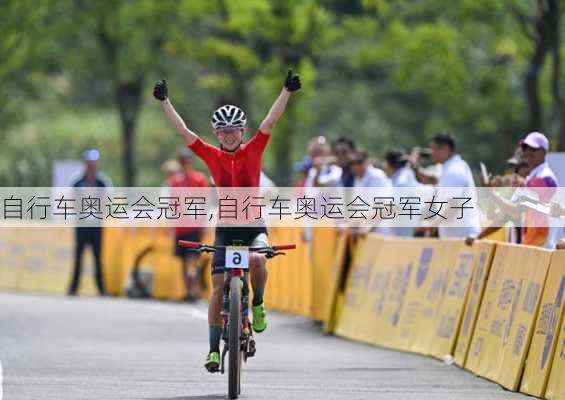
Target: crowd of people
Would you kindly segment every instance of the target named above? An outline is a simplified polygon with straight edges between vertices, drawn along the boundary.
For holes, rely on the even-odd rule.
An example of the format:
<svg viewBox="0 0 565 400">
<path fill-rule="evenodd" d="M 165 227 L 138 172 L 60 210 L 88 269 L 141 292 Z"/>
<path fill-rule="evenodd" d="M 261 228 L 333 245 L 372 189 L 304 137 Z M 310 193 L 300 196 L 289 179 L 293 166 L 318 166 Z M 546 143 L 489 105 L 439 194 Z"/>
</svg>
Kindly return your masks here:
<svg viewBox="0 0 565 400">
<path fill-rule="evenodd" d="M 323 135 L 311 138 L 307 148 L 309 154 L 293 166 L 298 178 L 295 184 L 296 188 L 319 187 L 379 187 L 389 190 L 396 188 L 412 188 L 426 185 L 432 187 L 467 188 L 469 194 L 474 196 L 476 185 L 472 172 L 467 162 L 457 153 L 455 140 L 450 134 L 442 133 L 432 136 L 428 148 L 415 148 L 408 152 L 399 148 L 387 149 L 382 161 L 371 159 L 367 150 L 358 147 L 352 137 L 342 136 L 330 143 Z M 416 227 L 379 226 L 372 230 L 381 234 L 408 237 L 462 238 L 469 246 L 477 239 L 489 238 L 503 230 L 505 240 L 515 243 L 552 248 L 565 248 L 565 233 L 562 228 L 553 228 L 540 222 L 540 218 L 550 218 L 520 204 L 518 187 L 549 188 L 540 195 L 539 202 L 550 204 L 550 216 L 556 219 L 565 215 L 565 205 L 552 200 L 559 185 L 554 173 L 546 162 L 546 155 L 549 149 L 549 140 L 542 134 L 534 131 L 520 141 L 512 157 L 507 160 L 507 168 L 504 173 L 490 178 L 484 185 L 492 188 L 513 187 L 517 189 L 509 199 L 495 190 L 489 191 L 494 207 L 490 207 L 488 215 L 476 215 L 471 219 L 472 223 L 462 227 L 443 227 L 423 222 Z M 184 147 L 178 153 L 177 158 L 166 161 L 162 167 L 165 178 L 163 185 L 173 190 L 184 187 L 206 187 L 215 183 L 193 167 L 193 153 Z M 95 277 L 100 293 L 104 294 L 101 263 L 100 259 L 102 227 L 76 228 L 76 238 L 74 271 L 68 294 L 76 295 L 82 268 L 81 258 L 86 245 L 92 246 L 95 263 Z M 187 300 L 192 301 L 200 297 L 203 284 L 202 273 L 195 255 L 175 245 L 173 253 L 181 259 L 183 275 L 187 291 Z M 97 170 L 98 151 L 91 149 L 84 153 L 85 170 L 73 185 L 78 187 L 89 186 L 109 186 L 109 179 Z M 190 227 L 173 227 L 175 240 L 201 241 L 206 228 Z M 275 183 L 262 171 L 260 185 L 264 187 L 274 187 Z M 369 230 L 361 231 L 357 228 L 349 228 L 352 234 L 366 234 Z"/>
<path fill-rule="evenodd" d="M 548 248 L 565 248 L 565 234 L 562 229 L 548 222 L 548 218 L 560 218 L 565 214 L 563 205 L 555 198 L 558 182 L 546 159 L 549 148 L 549 142 L 546 136 L 538 132 L 532 132 L 519 142 L 514 154 L 507 162 L 507 169 L 503 174 L 486 178 L 482 185 L 492 189 L 486 191 L 490 204 L 488 215 L 481 215 L 478 208 L 462 227 L 445 227 L 422 221 L 416 228 L 396 227 L 386 230 L 380 228 L 375 230 L 382 233 L 408 237 L 417 236 L 461 238 L 470 246 L 475 239 L 485 238 L 498 232 L 511 242 Z M 387 150 L 382 162 L 370 159 L 366 151 L 357 147 L 350 137 L 339 137 L 330 145 L 323 136 L 312 138 L 308 147 L 308 157 L 296 164 L 296 169 L 302 176 L 297 185 L 310 186 L 379 187 L 405 188 L 423 186 L 435 187 L 437 191 L 447 188 L 457 188 L 466 195 L 476 197 L 476 185 L 472 171 L 467 162 L 457 153 L 455 139 L 449 133 L 441 133 L 432 137 L 427 149 L 416 148 L 409 152 L 399 149 Z M 540 204 L 550 204 L 550 215 L 543 214 L 538 210 L 529 208 L 520 201 L 520 188 L 535 189 L 533 193 L 539 195 L 534 201 Z M 514 195 L 508 199 L 497 191 L 498 187 L 515 187 Z"/>
</svg>

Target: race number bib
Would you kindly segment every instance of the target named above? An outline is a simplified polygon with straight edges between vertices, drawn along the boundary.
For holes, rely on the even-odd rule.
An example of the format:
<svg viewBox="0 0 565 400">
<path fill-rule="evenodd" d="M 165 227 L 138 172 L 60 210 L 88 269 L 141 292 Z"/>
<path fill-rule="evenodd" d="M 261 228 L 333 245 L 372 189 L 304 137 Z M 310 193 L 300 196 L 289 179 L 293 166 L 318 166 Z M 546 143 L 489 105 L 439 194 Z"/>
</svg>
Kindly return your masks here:
<svg viewBox="0 0 565 400">
<path fill-rule="evenodd" d="M 242 269 L 249 269 L 249 252 L 248 247 L 236 246 L 228 246 L 226 248 L 225 267 L 229 269 L 235 269 L 233 268 Z"/>
</svg>

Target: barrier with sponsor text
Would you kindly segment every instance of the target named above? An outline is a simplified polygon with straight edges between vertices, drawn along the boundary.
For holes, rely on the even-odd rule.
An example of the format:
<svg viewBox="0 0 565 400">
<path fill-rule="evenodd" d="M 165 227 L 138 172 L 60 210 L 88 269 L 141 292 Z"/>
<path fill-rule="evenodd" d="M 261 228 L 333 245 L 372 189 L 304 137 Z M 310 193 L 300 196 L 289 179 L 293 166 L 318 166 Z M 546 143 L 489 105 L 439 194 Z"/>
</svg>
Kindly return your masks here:
<svg viewBox="0 0 565 400">
<path fill-rule="evenodd" d="M 416 239 L 386 237 L 373 234 L 352 238 L 328 226 L 313 229 L 311 242 L 302 242 L 303 230 L 296 227 L 270 229 L 270 243 L 298 243 L 297 249 L 269 262 L 269 281 L 265 299 L 269 308 L 325 321 L 325 330 L 347 338 L 385 347 L 442 358 L 452 356 L 457 365 L 510 389 L 549 399 L 565 399 L 565 251 L 549 251 L 538 248 L 477 240 L 471 249 L 458 240 Z M 65 294 L 72 269 L 74 232 L 71 228 L 23 227 L 0 230 L 0 289 L 36 291 Z M 103 255 L 107 291 L 114 295 L 124 295 L 128 279 L 135 264 L 153 273 L 153 296 L 162 299 L 182 299 L 185 295 L 179 260 L 173 256 L 173 236 L 168 228 L 112 228 L 104 230 Z M 87 255 L 81 294 L 96 294 L 92 273 L 92 260 Z M 211 260 L 203 257 L 206 269 Z M 209 232 L 205 241 L 213 240 Z"/>
</svg>

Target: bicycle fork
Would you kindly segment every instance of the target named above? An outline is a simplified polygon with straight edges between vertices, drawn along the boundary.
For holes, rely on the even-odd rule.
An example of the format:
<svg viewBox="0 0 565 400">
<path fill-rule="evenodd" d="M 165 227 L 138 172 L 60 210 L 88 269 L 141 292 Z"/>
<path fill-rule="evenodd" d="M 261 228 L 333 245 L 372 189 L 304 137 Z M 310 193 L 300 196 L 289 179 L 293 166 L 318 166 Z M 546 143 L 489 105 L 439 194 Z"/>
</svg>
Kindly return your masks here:
<svg viewBox="0 0 565 400">
<path fill-rule="evenodd" d="M 256 350 L 255 342 L 252 336 L 252 330 L 250 329 L 249 318 L 249 273 L 246 271 L 233 271 L 233 273 L 225 273 L 222 302 L 222 309 L 221 313 L 223 321 L 223 329 L 222 338 L 224 342 L 224 346 L 222 351 L 220 372 L 224 374 L 224 360 L 228 350 L 227 341 L 228 343 L 228 333 L 230 300 L 230 281 L 233 276 L 238 276 L 242 282 L 241 300 L 242 312 L 242 330 L 240 339 L 241 349 L 243 352 L 243 360 L 246 361 L 248 357 L 254 357 Z"/>
</svg>

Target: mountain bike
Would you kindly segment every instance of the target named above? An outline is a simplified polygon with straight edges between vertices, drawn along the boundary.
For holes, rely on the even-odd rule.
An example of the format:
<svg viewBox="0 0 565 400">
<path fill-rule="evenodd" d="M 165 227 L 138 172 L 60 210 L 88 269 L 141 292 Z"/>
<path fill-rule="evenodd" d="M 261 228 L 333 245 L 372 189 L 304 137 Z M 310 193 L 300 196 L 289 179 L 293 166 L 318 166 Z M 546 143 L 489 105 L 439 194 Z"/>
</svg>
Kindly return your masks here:
<svg viewBox="0 0 565 400">
<path fill-rule="evenodd" d="M 225 358 L 228 354 L 228 393 L 230 399 L 236 399 L 241 393 L 241 376 L 242 362 L 247 362 L 247 358 L 255 356 L 256 348 L 249 319 L 249 253 L 255 253 L 262 254 L 269 259 L 279 255 L 284 255 L 283 250 L 291 250 L 297 247 L 293 244 L 259 247 L 249 247 L 236 243 L 232 246 L 214 246 L 196 242 L 182 241 L 178 242 L 179 246 L 191 249 L 196 252 L 206 252 L 213 253 L 219 251 L 225 251 L 225 266 L 222 308 L 223 328 L 222 337 L 224 344 L 221 356 L 220 371 L 223 375 L 225 368 Z"/>
</svg>

